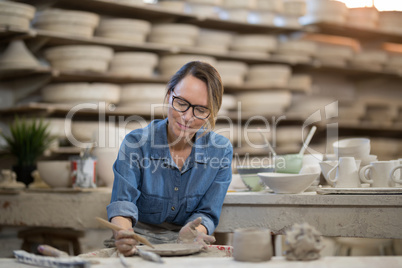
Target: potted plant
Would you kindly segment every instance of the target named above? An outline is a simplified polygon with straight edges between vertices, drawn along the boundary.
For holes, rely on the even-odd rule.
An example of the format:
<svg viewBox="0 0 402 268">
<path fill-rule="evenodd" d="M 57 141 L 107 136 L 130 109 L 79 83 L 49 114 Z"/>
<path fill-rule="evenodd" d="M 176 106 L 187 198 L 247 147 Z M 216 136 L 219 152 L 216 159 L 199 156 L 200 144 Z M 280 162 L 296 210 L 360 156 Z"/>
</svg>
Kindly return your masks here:
<svg viewBox="0 0 402 268">
<path fill-rule="evenodd" d="M 36 168 L 36 163 L 38 158 L 43 155 L 43 154 L 55 138 L 50 135 L 48 128 L 49 123 L 44 123 L 42 119 L 38 120 L 39 119 L 28 120 L 24 118 L 20 119 L 17 115 L 11 125 L 10 123 L 10 135 L 0 134 L 6 141 L 5 152 L 15 157 L 17 162 L 13 167 L 13 169 L 17 175 L 17 180 L 22 182 L 27 185 L 33 181 L 31 174 Z"/>
</svg>

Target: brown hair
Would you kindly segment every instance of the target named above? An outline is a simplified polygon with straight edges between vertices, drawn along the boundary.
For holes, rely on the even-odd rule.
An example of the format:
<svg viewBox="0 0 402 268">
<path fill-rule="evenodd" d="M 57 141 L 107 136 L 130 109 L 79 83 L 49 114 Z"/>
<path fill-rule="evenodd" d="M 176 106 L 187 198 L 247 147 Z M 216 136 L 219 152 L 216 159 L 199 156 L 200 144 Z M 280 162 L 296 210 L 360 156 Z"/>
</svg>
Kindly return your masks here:
<svg viewBox="0 0 402 268">
<path fill-rule="evenodd" d="M 224 90 L 222 83 L 221 78 L 217 70 L 213 66 L 208 63 L 199 61 L 192 61 L 187 63 L 178 70 L 171 78 L 167 85 L 167 91 L 165 97 L 166 101 L 169 93 L 173 92 L 178 83 L 188 75 L 191 75 L 199 79 L 204 82 L 207 86 L 208 94 L 208 102 L 207 107 L 210 109 L 211 113 L 208 119 L 209 126 L 204 127 L 208 131 L 212 130 L 215 126 L 216 117 L 222 103 L 222 97 Z"/>
</svg>

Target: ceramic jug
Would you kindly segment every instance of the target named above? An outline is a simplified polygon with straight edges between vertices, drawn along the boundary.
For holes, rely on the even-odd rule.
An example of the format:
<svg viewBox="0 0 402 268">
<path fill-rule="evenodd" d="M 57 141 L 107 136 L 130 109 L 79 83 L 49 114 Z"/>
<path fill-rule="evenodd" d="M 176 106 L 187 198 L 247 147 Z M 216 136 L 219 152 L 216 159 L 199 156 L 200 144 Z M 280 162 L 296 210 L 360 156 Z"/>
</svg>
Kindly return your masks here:
<svg viewBox="0 0 402 268">
<path fill-rule="evenodd" d="M 360 179 L 359 177 L 358 170 L 360 163 L 356 161 L 354 157 L 340 157 L 338 163 L 327 173 L 327 177 L 330 182 L 333 183 L 334 187 L 339 188 L 357 188 L 361 187 Z M 332 175 L 335 171 L 336 173 L 335 177 Z"/>
</svg>

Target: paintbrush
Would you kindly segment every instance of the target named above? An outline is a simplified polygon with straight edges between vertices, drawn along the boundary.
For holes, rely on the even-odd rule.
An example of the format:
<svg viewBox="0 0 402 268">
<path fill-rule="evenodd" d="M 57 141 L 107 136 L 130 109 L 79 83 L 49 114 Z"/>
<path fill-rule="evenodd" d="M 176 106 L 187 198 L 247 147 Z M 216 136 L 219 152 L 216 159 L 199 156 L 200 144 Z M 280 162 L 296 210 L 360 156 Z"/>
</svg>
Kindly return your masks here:
<svg viewBox="0 0 402 268">
<path fill-rule="evenodd" d="M 116 231 L 125 230 L 125 229 L 117 225 L 107 221 L 99 217 L 95 217 L 98 221 L 99 222 L 104 225 L 104 226 Z M 133 232 L 132 235 L 133 238 L 138 241 L 152 248 L 155 248 L 147 239 Z"/>
</svg>

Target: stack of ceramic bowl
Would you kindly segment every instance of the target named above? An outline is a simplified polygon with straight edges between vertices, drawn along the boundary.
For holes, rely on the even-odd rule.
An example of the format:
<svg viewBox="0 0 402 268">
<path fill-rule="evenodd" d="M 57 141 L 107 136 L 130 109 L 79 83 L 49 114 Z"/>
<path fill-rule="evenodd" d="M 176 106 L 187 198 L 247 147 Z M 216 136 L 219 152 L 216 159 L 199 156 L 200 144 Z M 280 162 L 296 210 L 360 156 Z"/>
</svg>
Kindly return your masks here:
<svg viewBox="0 0 402 268">
<path fill-rule="evenodd" d="M 154 53 L 146 52 L 119 52 L 115 53 L 113 59 L 111 60 L 109 72 L 112 74 L 120 76 L 137 77 L 144 77 L 149 78 L 153 76 L 154 72 L 158 62 L 158 55 Z"/>
<path fill-rule="evenodd" d="M 145 5 L 145 4 L 144 0 L 107 0 L 113 2 L 120 4 L 131 5 L 137 6 L 138 5 Z"/>
<path fill-rule="evenodd" d="M 71 104 L 90 103 L 94 103 L 105 102 L 106 104 L 113 103 L 118 103 L 120 99 L 120 86 L 114 84 L 104 83 L 60 83 L 58 84 L 50 84 L 44 87 L 41 92 L 43 101 L 52 103 Z"/>
<path fill-rule="evenodd" d="M 354 56 L 354 51 L 352 47 L 348 46 L 339 45 L 331 44 L 320 43 L 318 46 L 316 53 L 316 56 L 319 61 L 322 65 L 328 66 L 345 67 L 347 63 L 347 61 L 352 59 Z"/>
<path fill-rule="evenodd" d="M 306 4 L 304 1 L 298 0 L 285 0 L 283 3 L 283 14 L 276 19 L 276 22 L 277 20 L 279 26 L 283 26 L 287 27 L 298 28 L 300 27 L 299 18 L 300 17 L 305 15 L 306 13 Z"/>
<path fill-rule="evenodd" d="M 372 7 L 366 7 L 364 8 L 355 8 L 349 9 L 347 19 L 347 25 L 349 26 L 363 28 L 376 29 L 378 24 L 379 14 L 378 10 L 376 8 Z"/>
<path fill-rule="evenodd" d="M 201 49 L 204 51 L 214 53 L 226 53 L 228 50 L 233 38 L 233 34 L 231 32 L 214 30 L 201 29 L 196 44 L 197 48 Z"/>
<path fill-rule="evenodd" d="M 244 62 L 236 61 L 218 61 L 215 66 L 219 73 L 223 82 L 224 86 L 239 86 L 243 85 L 245 76 L 246 75 L 248 70 L 248 66 Z"/>
<path fill-rule="evenodd" d="M 312 79 L 311 75 L 307 74 L 293 74 L 290 78 L 288 84 L 288 88 L 292 90 L 293 91 L 299 91 L 307 93 L 311 93 L 312 91 Z"/>
<path fill-rule="evenodd" d="M 296 17 L 300 17 L 305 15 L 306 13 L 306 2 L 302 0 L 284 0 L 283 3 L 283 14 L 289 16 Z"/>
<path fill-rule="evenodd" d="M 30 22 L 33 18 L 36 10 L 33 6 L 25 4 L 8 1 L 0 1 L 0 26 L 4 26 L 24 30 L 28 30 L 30 26 Z"/>
<path fill-rule="evenodd" d="M 291 69 L 288 65 L 270 64 L 262 64 L 258 65 L 254 65 L 250 66 L 246 79 L 245 86 L 253 87 L 266 88 L 285 88 L 288 86 L 288 82 L 291 74 Z"/>
<path fill-rule="evenodd" d="M 320 22 L 336 23 L 341 24 L 345 23 L 348 12 L 348 8 L 346 6 L 343 2 L 328 0 L 307 0 L 307 14 L 302 19 L 302 23 L 305 24 Z"/>
<path fill-rule="evenodd" d="M 353 103 L 348 105 L 340 103 L 339 106 L 338 115 L 339 121 L 340 123 L 353 124 L 361 124 L 360 119 L 365 115 L 366 111 L 366 107 L 364 103 L 360 101 L 353 101 Z"/>
<path fill-rule="evenodd" d="M 136 43 L 144 43 L 149 32 L 151 28 L 151 23 L 147 21 L 134 19 L 120 18 L 102 18 L 96 31 L 96 35 L 102 37 L 125 41 Z"/>
<path fill-rule="evenodd" d="M 384 12 L 380 12 L 379 21 L 379 29 L 385 32 L 387 32 L 397 34 L 402 34 L 402 29 L 400 26 L 402 23 L 402 12 L 400 11 L 382 11 Z"/>
<path fill-rule="evenodd" d="M 37 68 L 41 66 L 40 64 L 34 56 L 26 47 L 24 42 L 20 40 L 15 40 L 10 42 L 3 54 L 0 57 L 0 70 L 3 71 L 19 70 L 26 69 L 32 69 Z"/>
<path fill-rule="evenodd" d="M 245 34 L 239 35 L 234 36 L 233 41 L 231 47 L 230 46 L 231 51 L 236 52 L 236 54 L 243 54 L 249 56 L 264 57 L 268 56 L 270 51 L 275 51 L 277 47 L 277 40 L 275 36 L 272 36 L 260 34 Z"/>
<path fill-rule="evenodd" d="M 254 9 L 255 7 L 255 3 L 251 0 L 224 0 L 223 3 L 222 8 L 220 11 L 220 18 L 224 20 L 229 20 L 238 22 L 247 23 L 248 21 L 249 13 L 249 9 Z"/>
<path fill-rule="evenodd" d="M 155 84 L 151 83 L 147 84 L 137 83 L 135 84 L 127 84 L 122 86 L 121 91 L 121 95 L 124 96 L 120 101 L 119 106 L 122 107 L 130 107 L 137 110 L 137 109 L 144 113 L 151 115 L 158 114 L 163 111 L 163 106 L 164 100 L 166 93 L 166 84 Z"/>
<path fill-rule="evenodd" d="M 311 96 L 301 95 L 295 95 L 293 98 L 292 104 L 288 111 L 289 114 L 294 114 L 303 117 L 312 115 L 318 111 L 325 108 L 326 114 L 337 114 L 338 106 L 334 98 L 314 96 L 316 97 L 312 98 Z M 335 104 L 337 105 L 330 105 Z"/>
<path fill-rule="evenodd" d="M 223 136 L 229 139 L 232 144 L 237 144 L 238 136 L 238 129 L 237 125 L 233 124 L 225 123 L 217 123 L 216 125 L 215 123 L 215 128 L 213 130 L 214 132 Z"/>
<path fill-rule="evenodd" d="M 291 104 L 292 96 L 291 92 L 283 91 L 273 91 L 269 92 L 263 91 L 265 92 L 257 92 L 241 93 L 236 96 L 238 101 L 241 105 L 241 114 L 245 116 L 258 115 L 278 115 L 283 114 L 286 108 Z"/>
<path fill-rule="evenodd" d="M 191 61 L 199 61 L 206 62 L 214 66 L 216 65 L 216 61 L 214 57 L 205 56 L 199 55 L 192 55 L 188 54 L 190 55 L 172 55 L 162 56 L 159 62 L 159 66 L 158 68 L 160 73 L 162 77 L 169 77 L 176 73 L 183 65 Z"/>
<path fill-rule="evenodd" d="M 402 74 L 402 53 L 388 53 L 389 57 L 388 61 L 385 67 L 385 70 L 398 73 L 398 74 Z"/>
<path fill-rule="evenodd" d="M 237 107 L 237 100 L 235 96 L 230 94 L 223 94 L 222 98 L 222 102 L 221 107 L 219 111 L 219 114 L 223 114 L 226 113 L 231 110 L 235 110 Z"/>
<path fill-rule="evenodd" d="M 183 1 L 171 0 L 158 0 L 156 4 L 157 6 L 168 11 L 177 12 L 186 12 L 187 8 L 187 3 Z"/>
<path fill-rule="evenodd" d="M 257 10 L 261 10 L 268 11 L 276 13 L 282 13 L 283 11 L 283 0 L 269 0 L 271 1 L 263 0 L 256 0 L 256 8 Z"/>
<path fill-rule="evenodd" d="M 166 23 L 164 24 L 156 24 L 152 26 L 151 32 L 149 36 L 149 42 L 156 43 L 161 43 L 170 45 L 185 46 L 194 46 L 198 37 L 199 33 L 199 28 L 196 26 L 188 24 L 170 23 Z"/>
<path fill-rule="evenodd" d="M 290 153 L 298 152 L 301 148 L 302 140 L 303 136 L 302 131 L 302 127 L 296 126 L 280 126 L 275 129 L 277 130 L 276 131 L 275 140 L 272 140 L 272 144 L 276 145 L 281 151 L 292 152 Z"/>
<path fill-rule="evenodd" d="M 52 67 L 58 70 L 65 71 L 88 71 L 92 72 L 105 73 L 108 69 L 108 65 L 113 56 L 113 50 L 110 48 L 105 46 L 91 45 L 69 45 L 65 46 L 60 46 L 54 47 L 47 49 L 44 53 L 45 57 L 50 63 Z"/>
<path fill-rule="evenodd" d="M 285 60 L 291 63 L 306 63 L 311 61 L 311 57 L 316 53 L 317 46 L 314 42 L 307 40 L 300 40 L 293 39 L 289 40 L 283 41 L 278 44 L 278 48 L 276 52 L 272 57 L 279 60 Z"/>
<path fill-rule="evenodd" d="M 186 0 L 187 2 L 187 10 L 191 13 L 196 15 L 200 17 L 207 17 L 218 18 L 219 16 L 219 7 L 222 3 L 222 1 L 220 0 Z"/>
<path fill-rule="evenodd" d="M 386 52 L 382 50 L 363 50 L 358 53 L 355 54 L 353 58 L 350 62 L 350 65 L 355 67 L 367 69 L 375 71 L 380 71 L 382 70 L 384 65 L 388 62 L 388 56 Z"/>
<path fill-rule="evenodd" d="M 72 10 L 54 9 L 47 9 L 40 12 L 36 16 L 34 24 L 36 28 L 45 30 L 54 31 L 59 33 L 63 33 L 74 36 L 91 37 L 93 36 L 94 30 L 98 25 L 99 21 L 99 17 L 97 14 L 88 12 Z"/>
</svg>

